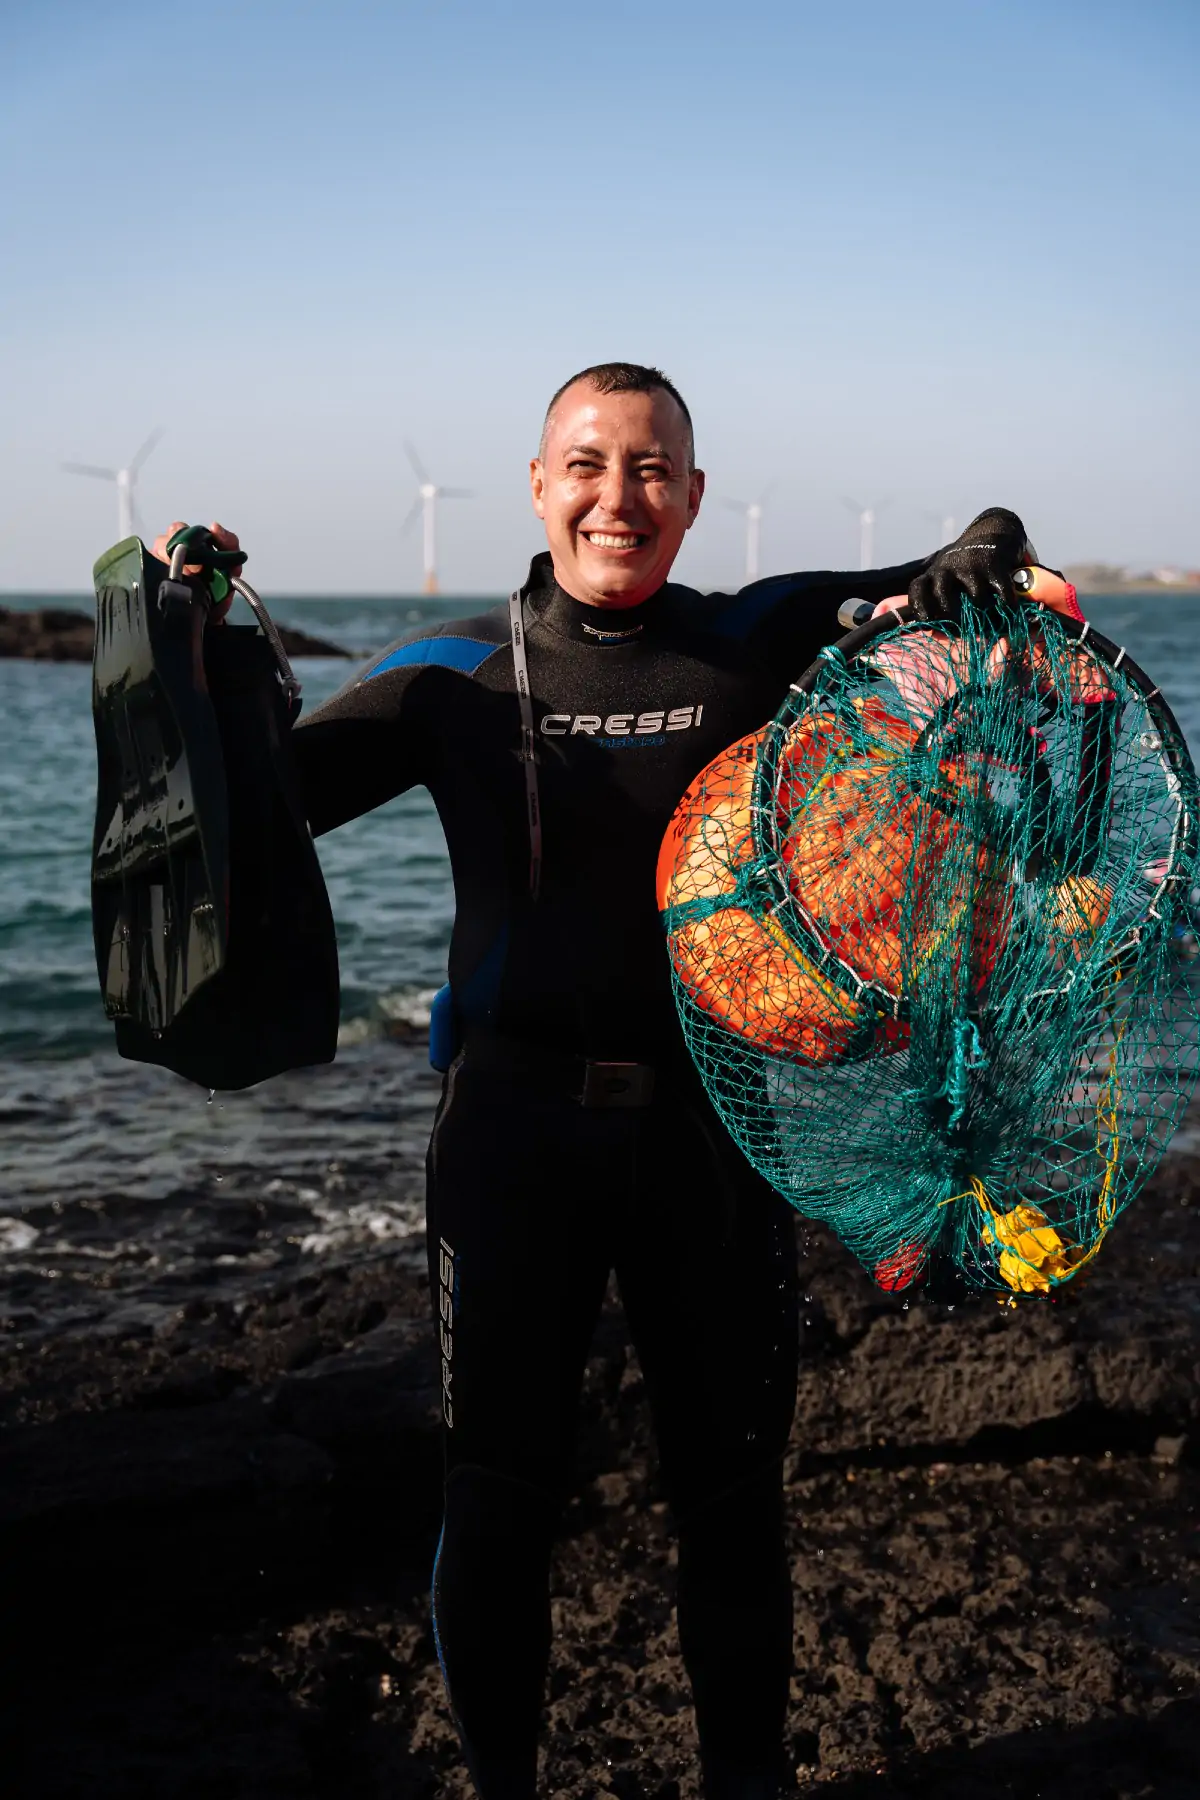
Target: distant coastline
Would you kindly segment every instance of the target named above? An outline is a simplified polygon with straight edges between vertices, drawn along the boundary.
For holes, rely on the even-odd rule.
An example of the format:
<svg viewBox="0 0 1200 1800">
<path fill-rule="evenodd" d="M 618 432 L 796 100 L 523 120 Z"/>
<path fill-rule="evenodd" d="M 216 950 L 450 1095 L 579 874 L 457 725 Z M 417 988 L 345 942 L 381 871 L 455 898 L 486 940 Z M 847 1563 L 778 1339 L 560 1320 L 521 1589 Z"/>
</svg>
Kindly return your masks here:
<svg viewBox="0 0 1200 1800">
<path fill-rule="evenodd" d="M 1166 568 L 1152 571 L 1136 572 L 1117 566 L 1101 564 L 1068 565 L 1064 570 L 1065 577 L 1084 595 L 1152 594 L 1158 596 L 1195 597 L 1200 594 L 1200 570 Z"/>
</svg>

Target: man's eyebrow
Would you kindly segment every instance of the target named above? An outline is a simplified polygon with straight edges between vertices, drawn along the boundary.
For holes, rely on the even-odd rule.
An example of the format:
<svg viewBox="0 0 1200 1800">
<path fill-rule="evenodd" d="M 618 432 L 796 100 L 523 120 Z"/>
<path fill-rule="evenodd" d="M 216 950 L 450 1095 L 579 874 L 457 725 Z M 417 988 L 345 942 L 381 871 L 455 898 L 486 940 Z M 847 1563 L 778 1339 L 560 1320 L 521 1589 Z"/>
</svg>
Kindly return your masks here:
<svg viewBox="0 0 1200 1800">
<path fill-rule="evenodd" d="M 594 457 L 603 457 L 604 453 L 598 445 L 567 445 L 562 455 L 594 455 Z M 650 445 L 644 450 L 635 450 L 634 457 L 660 457 L 665 464 L 671 462 L 671 453 L 661 445 Z"/>
<path fill-rule="evenodd" d="M 655 445 L 641 449 L 633 453 L 636 460 L 661 460 L 673 466 L 673 459 L 670 452 L 664 447 Z M 579 455 L 588 456 L 598 460 L 604 460 L 604 451 L 594 444 L 573 444 L 566 447 L 563 452 L 564 457 Z"/>
</svg>

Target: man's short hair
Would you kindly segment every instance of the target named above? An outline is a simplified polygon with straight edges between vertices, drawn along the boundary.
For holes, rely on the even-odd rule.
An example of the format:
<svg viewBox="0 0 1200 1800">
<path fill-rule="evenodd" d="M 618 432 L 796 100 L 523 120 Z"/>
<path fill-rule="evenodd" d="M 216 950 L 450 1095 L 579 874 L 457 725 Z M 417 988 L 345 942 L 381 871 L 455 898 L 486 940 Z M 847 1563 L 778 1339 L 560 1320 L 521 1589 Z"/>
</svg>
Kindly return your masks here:
<svg viewBox="0 0 1200 1800">
<path fill-rule="evenodd" d="M 690 411 L 680 392 L 662 371 L 654 367 L 628 362 L 615 361 L 593 365 L 573 375 L 556 390 L 547 407 L 539 446 L 539 456 L 544 457 L 549 428 L 556 405 L 566 391 L 577 382 L 586 381 L 602 394 L 634 392 L 647 393 L 662 390 L 671 396 L 683 414 L 686 423 L 688 466 L 691 470 L 695 465 L 694 432 Z"/>
</svg>

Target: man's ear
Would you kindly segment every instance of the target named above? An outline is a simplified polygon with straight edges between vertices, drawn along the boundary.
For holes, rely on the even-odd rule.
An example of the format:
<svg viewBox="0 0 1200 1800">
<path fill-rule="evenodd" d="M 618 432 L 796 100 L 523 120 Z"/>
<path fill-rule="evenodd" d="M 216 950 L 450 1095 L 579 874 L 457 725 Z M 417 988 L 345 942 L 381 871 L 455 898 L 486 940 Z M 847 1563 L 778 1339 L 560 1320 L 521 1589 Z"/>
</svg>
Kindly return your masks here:
<svg viewBox="0 0 1200 1800">
<path fill-rule="evenodd" d="M 539 518 L 544 519 L 544 468 L 541 458 L 533 458 L 529 464 L 531 498 L 534 512 Z"/>
<path fill-rule="evenodd" d="M 687 530 L 694 523 L 698 513 L 705 489 L 705 473 L 698 469 L 692 471 L 690 478 Z"/>
</svg>

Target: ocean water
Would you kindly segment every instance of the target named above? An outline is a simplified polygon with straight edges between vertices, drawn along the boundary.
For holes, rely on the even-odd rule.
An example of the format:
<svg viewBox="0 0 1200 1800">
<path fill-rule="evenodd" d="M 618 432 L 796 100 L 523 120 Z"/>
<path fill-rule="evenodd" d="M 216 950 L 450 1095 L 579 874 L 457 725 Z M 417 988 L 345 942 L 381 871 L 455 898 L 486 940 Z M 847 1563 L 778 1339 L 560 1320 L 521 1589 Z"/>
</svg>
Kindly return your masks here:
<svg viewBox="0 0 1200 1800">
<path fill-rule="evenodd" d="M 0 1093 L 4 1066 L 14 1061 L 75 1058 L 107 1047 L 112 1034 L 99 1005 L 90 931 L 88 875 L 94 805 L 95 763 L 88 666 L 0 660 Z M 338 924 L 345 1025 L 349 1036 L 443 982 L 452 900 L 440 826 L 424 791 L 408 794 L 317 843 Z M 487 601 L 403 600 L 296 600 L 272 603 L 273 615 L 365 657 L 417 623 L 477 610 Z M 307 711 L 334 692 L 358 665 L 342 659 L 303 659 L 298 666 Z M 86 608 L 87 597 L 65 596 L 54 603 Z"/>
<path fill-rule="evenodd" d="M 384 1035 L 427 1022 L 429 998 L 444 979 L 453 902 L 440 825 L 425 791 L 407 794 L 317 843 L 337 922 L 342 984 L 341 1044 L 335 1065 L 283 1077 L 243 1094 L 208 1097 L 167 1072 L 121 1061 L 101 1007 L 92 951 L 88 881 L 95 789 L 90 666 L 0 660 L 0 1324 L 34 1292 L 33 1312 L 45 1321 L 61 1315 L 52 1297 L 89 1286 L 80 1270 L 141 1266 L 144 1218 L 134 1238 L 96 1227 L 114 1206 L 163 1209 L 162 1233 L 173 1265 L 188 1266 L 190 1238 L 206 1235 L 237 1192 L 272 1210 L 283 1182 L 291 1212 L 308 1223 L 284 1235 L 317 1250 L 329 1237 L 327 1214 L 339 1211 L 364 1251 L 420 1231 L 420 1157 L 437 1089 L 421 1047 Z M 355 659 L 305 659 L 296 666 L 309 711 L 339 687 L 365 658 L 414 625 L 480 611 L 490 600 L 400 599 L 268 599 L 273 616 L 353 652 Z M 343 1205 L 344 1167 L 374 1171 L 371 1201 Z M 5 596 L 0 604 L 33 607 L 52 604 L 91 610 L 90 595 Z M 248 1265 L 270 1254 L 253 1233 Z"/>
<path fill-rule="evenodd" d="M 442 982 L 454 900 L 438 820 L 426 793 L 413 792 L 318 841 L 338 929 L 343 988 L 343 1055 L 331 1069 L 294 1077 L 206 1109 L 198 1092 L 165 1073 L 119 1063 L 99 1001 L 90 932 L 88 871 L 95 796 L 89 667 L 0 660 L 0 1212 L 30 1197 L 87 1185 L 161 1191 L 183 1169 L 289 1161 L 297 1169 L 320 1166 L 331 1154 L 387 1152 L 400 1099 L 398 1049 L 383 1036 L 388 1020 L 421 1023 L 430 993 Z M 1124 645 L 1161 686 L 1191 743 L 1200 748 L 1200 600 L 1122 595 L 1088 601 L 1095 627 Z M 416 623 L 478 611 L 490 601 L 325 598 L 267 599 L 275 616 L 365 657 Z M 306 708 L 334 692 L 356 666 L 338 658 L 300 662 Z M 86 596 L 55 596 L 54 604 L 89 606 Z M 46 605 L 47 597 L 8 598 L 3 604 Z"/>
</svg>

